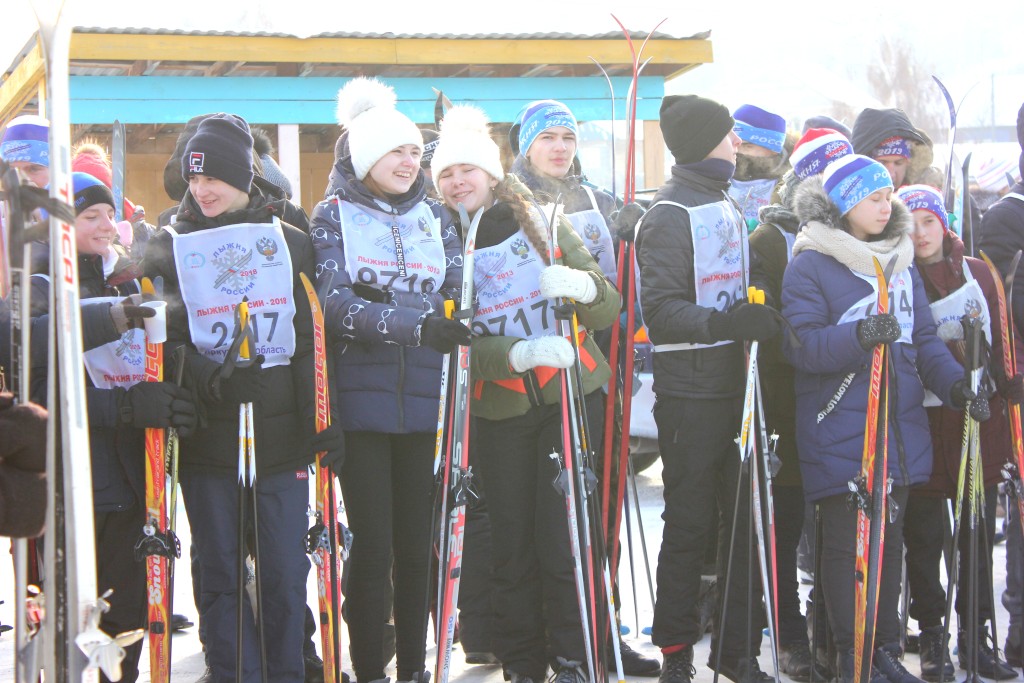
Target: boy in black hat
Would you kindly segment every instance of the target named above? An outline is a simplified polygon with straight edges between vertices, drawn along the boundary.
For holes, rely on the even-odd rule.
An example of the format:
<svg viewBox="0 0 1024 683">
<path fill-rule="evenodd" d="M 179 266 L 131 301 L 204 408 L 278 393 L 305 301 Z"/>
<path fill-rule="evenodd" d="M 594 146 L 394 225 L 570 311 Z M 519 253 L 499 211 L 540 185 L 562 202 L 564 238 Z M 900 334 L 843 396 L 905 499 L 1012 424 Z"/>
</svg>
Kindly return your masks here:
<svg viewBox="0 0 1024 683">
<path fill-rule="evenodd" d="M 302 681 L 304 673 L 302 647 L 308 561 L 299 541 L 307 533 L 308 466 L 317 452 L 326 452 L 325 461 L 337 465 L 344 456 L 344 439 L 337 426 L 315 434 L 312 317 L 298 273 L 314 278 L 314 253 L 308 235 L 280 220 L 288 200 L 269 195 L 253 182 L 253 141 L 247 122 L 233 114 L 215 114 L 201 121 L 181 156 L 181 176 L 188 184 L 174 223 L 152 239 L 144 262 L 147 275 L 164 278 L 169 350 L 184 344 L 186 351 L 185 378 L 198 397 L 205 421 L 194 437 L 181 442 L 181 487 L 201 566 L 200 616 L 204 623 L 212 680 L 257 682 L 261 665 L 252 610 L 244 609 L 243 672 L 235 672 L 238 583 L 238 525 L 238 405 L 252 402 L 255 414 L 256 506 L 258 510 L 259 568 L 262 574 L 261 616 L 265 632 L 267 679 Z M 248 298 L 253 322 L 255 362 L 227 373 L 223 366 L 231 341 L 235 308 L 244 296 Z"/>
<path fill-rule="evenodd" d="M 753 607 L 753 619 L 748 621 L 749 501 L 745 494 L 735 501 L 740 462 L 734 438 L 740 426 L 745 372 L 743 340 L 767 340 L 779 331 L 775 316 L 767 307 L 746 303 L 748 261 L 745 225 L 736 205 L 727 196 L 741 139 L 733 132 L 734 119 L 722 104 L 694 95 L 664 97 L 661 109 L 661 129 L 675 161 L 670 178 L 657 193 L 638 227 L 636 242 L 641 306 L 654 349 L 655 416 L 664 471 L 665 528 L 658 566 L 658 592 L 652 638 L 665 655 L 661 683 L 688 683 L 696 674 L 693 664 L 693 644 L 702 637 L 698 611 L 698 595 L 706 541 L 716 526 L 720 526 L 718 584 L 728 596 L 723 642 L 713 635 L 709 665 L 713 667 L 721 654 L 719 673 L 737 683 L 761 683 L 771 679 L 760 669 L 756 657 L 761 641 L 760 606 Z M 728 547 L 734 512 L 738 515 L 735 547 Z M 726 589 L 725 567 L 732 552 L 731 583 Z M 760 585 L 754 581 L 752 606 L 760 603 Z M 699 431 L 683 432 L 683 425 L 699 425 Z"/>
</svg>

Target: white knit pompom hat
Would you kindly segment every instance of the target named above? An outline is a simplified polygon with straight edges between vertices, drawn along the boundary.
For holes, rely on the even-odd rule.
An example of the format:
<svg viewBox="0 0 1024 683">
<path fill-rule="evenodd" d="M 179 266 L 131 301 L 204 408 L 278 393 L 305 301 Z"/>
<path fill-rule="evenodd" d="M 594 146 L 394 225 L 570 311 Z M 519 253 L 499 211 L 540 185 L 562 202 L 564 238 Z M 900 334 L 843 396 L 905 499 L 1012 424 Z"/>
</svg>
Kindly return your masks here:
<svg viewBox="0 0 1024 683">
<path fill-rule="evenodd" d="M 471 105 L 456 105 L 447 111 L 440 125 L 439 140 L 431 161 L 432 177 L 437 188 L 438 179 L 444 169 L 457 164 L 469 164 L 481 168 L 496 180 L 500 181 L 506 175 L 501 164 L 499 148 L 489 134 L 487 115 L 480 109 Z"/>
<path fill-rule="evenodd" d="M 406 116 L 395 109 L 396 95 L 391 87 L 375 79 L 360 77 L 350 81 L 339 90 L 337 101 L 337 121 L 348 130 L 348 142 L 353 168 L 359 180 L 363 180 L 377 161 L 393 149 L 408 144 L 414 144 L 423 150 L 423 140 L 419 128 Z"/>
</svg>

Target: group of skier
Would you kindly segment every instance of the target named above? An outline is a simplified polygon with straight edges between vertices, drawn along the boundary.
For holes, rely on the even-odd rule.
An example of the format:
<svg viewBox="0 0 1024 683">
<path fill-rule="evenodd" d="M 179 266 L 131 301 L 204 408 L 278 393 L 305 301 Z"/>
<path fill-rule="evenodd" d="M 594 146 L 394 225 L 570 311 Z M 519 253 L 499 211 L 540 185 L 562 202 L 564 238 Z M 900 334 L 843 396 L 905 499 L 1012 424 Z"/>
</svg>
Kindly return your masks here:
<svg viewBox="0 0 1024 683">
<path fill-rule="evenodd" d="M 307 222 L 241 116 L 219 112 L 191 120 L 167 168 L 181 202 L 160 228 L 118 223 L 120 189 L 102 157 L 74 177 L 74 220 L 85 349 L 98 586 L 115 590 L 102 626 L 111 636 L 145 626 L 153 582 L 134 545 L 148 522 L 147 430 L 174 430 L 180 452 L 180 484 L 192 536 L 193 580 L 209 681 L 325 680 L 310 646 L 306 548 L 311 463 L 339 480 L 352 543 L 336 542 L 332 553 L 347 554 L 344 615 L 355 678 L 361 683 L 386 681 L 392 621 L 398 680 L 425 683 L 431 584 L 438 583 L 436 615 L 448 615 L 458 597 L 467 662 L 499 663 L 512 683 L 540 681 L 551 667 L 558 683 L 595 681 L 608 672 L 686 683 L 696 676 L 692 648 L 703 636 L 699 599 L 709 545 L 716 545 L 718 592 L 709 668 L 737 683 L 768 681 L 757 660 L 765 624 L 791 679 L 915 683 L 904 665 L 900 604 L 903 545 L 924 679 L 951 680 L 940 569 L 946 498 L 960 500 L 964 433 L 979 433 L 981 468 L 961 506 L 973 521 L 983 491 L 982 529 L 960 530 L 959 651 L 963 667 L 999 680 L 1018 675 L 991 645 L 991 578 L 996 494 L 1004 463 L 1021 464 L 1019 409 L 1024 393 L 1007 322 L 1021 319 L 1000 294 L 1016 250 L 1004 234 L 978 225 L 972 235 L 996 266 L 972 258 L 951 226 L 941 189 L 916 183 L 931 164 L 931 141 L 898 110 L 864 110 L 849 132 L 837 121 L 818 121 L 798 138 L 779 115 L 748 104 L 734 110 L 696 95 L 664 97 L 659 123 L 675 165 L 645 212 L 586 182 L 578 159 L 579 125 L 568 107 L 552 99 L 524 105 L 508 134 L 515 161 L 507 172 L 483 111 L 467 104 L 448 107 L 433 143 L 399 110 L 389 85 L 356 77 L 338 95 L 339 136 L 325 195 Z M 652 638 L 663 664 L 628 649 L 607 606 L 619 590 L 603 563 L 617 558 L 588 473 L 601 474 L 606 401 L 615 406 L 622 375 L 633 370 L 609 340 L 609 329 L 635 304 L 654 347 L 654 387 L 665 500 Z M 50 159 L 46 119 L 22 116 L 5 128 L 0 156 L 30 184 L 45 187 Z M 46 405 L 48 287 L 46 258 L 30 263 L 31 399 Z M 817 511 L 816 631 L 831 631 L 813 647 L 798 595 L 796 559 L 809 504 Z M 166 302 L 164 357 L 181 356 L 181 376 L 145 376 L 154 298 Z M 1024 195 L 1019 183 L 989 214 L 1012 224 Z M 142 644 L 126 645 L 124 680 L 136 680 Z M 1020 666 L 1020 617 L 1013 615 L 1006 655 Z M 9 376 L 17 346 L 5 332 L 0 361 Z M 255 611 L 245 588 L 246 555 L 255 561 Z M 451 630 L 446 616 L 434 624 L 442 656 Z M 253 482 L 243 482 L 239 451 L 253 455 Z M 440 524 L 440 581 L 431 563 Z M 440 480 L 453 500 L 436 508 Z M 321 296 L 310 300 L 304 280 L 316 282 Z"/>
</svg>

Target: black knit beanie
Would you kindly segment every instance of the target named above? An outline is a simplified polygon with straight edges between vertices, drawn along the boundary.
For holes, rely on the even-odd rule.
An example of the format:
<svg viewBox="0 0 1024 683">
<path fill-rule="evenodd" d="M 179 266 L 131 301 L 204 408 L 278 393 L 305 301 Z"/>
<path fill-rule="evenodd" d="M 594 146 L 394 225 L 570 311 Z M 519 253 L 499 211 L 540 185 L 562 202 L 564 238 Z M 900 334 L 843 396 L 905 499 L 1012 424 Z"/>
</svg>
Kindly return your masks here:
<svg viewBox="0 0 1024 683">
<path fill-rule="evenodd" d="M 703 160 L 727 135 L 733 129 L 734 120 L 729 111 L 725 106 L 712 100 L 695 95 L 665 96 L 660 109 L 660 127 L 666 143 L 677 164 L 691 164 Z"/>
<path fill-rule="evenodd" d="M 181 159 L 182 175 L 186 181 L 193 175 L 207 175 L 218 179 L 246 193 L 250 191 L 253 178 L 253 139 L 246 120 L 232 114 L 218 113 L 202 121 L 187 145 Z"/>
</svg>

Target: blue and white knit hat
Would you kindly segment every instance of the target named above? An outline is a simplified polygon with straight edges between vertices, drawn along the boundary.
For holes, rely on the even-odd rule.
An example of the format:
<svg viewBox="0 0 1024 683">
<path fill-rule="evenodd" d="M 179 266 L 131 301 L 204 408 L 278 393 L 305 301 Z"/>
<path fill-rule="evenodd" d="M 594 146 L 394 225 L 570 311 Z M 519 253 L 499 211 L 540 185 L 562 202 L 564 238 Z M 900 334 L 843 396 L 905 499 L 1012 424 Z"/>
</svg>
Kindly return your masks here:
<svg viewBox="0 0 1024 683">
<path fill-rule="evenodd" d="M 49 144 L 48 135 L 49 123 L 47 119 L 34 115 L 24 115 L 12 119 L 4 131 L 0 148 L 0 157 L 8 162 L 29 162 L 49 167 Z"/>
<path fill-rule="evenodd" d="M 894 187 L 891 177 L 884 166 L 871 158 L 860 155 L 852 154 L 844 157 L 826 167 L 823 176 L 824 189 L 830 199 L 838 208 L 841 215 L 845 215 L 859 203 L 878 190 Z"/>
<path fill-rule="evenodd" d="M 526 156 L 530 147 L 535 140 L 544 130 L 554 127 L 565 127 L 578 136 L 579 128 L 575 117 L 565 104 L 552 100 L 541 100 L 530 103 L 523 108 L 517 118 L 518 128 L 518 144 L 519 154 Z"/>
<path fill-rule="evenodd" d="M 896 193 L 911 212 L 918 210 L 925 210 L 935 215 L 942 224 L 944 228 L 948 230 L 948 214 L 945 209 L 943 199 L 934 187 L 918 184 L 901 187 Z"/>
<path fill-rule="evenodd" d="M 100 180 L 89 174 L 75 171 L 72 175 L 72 181 L 74 192 L 74 203 L 76 215 L 97 204 L 106 204 L 113 208 L 114 202 L 111 190 Z"/>
<path fill-rule="evenodd" d="M 790 160 L 795 175 L 802 180 L 815 175 L 822 173 L 827 166 L 842 157 L 853 153 L 852 146 L 848 139 L 837 131 L 826 128 L 814 128 L 807 130 L 794 147 Z"/>
<path fill-rule="evenodd" d="M 742 141 L 758 145 L 767 149 L 777 154 L 783 151 L 786 135 L 786 123 L 782 117 L 753 105 L 745 104 L 736 109 L 732 114 L 735 120 L 734 131 Z"/>
</svg>

